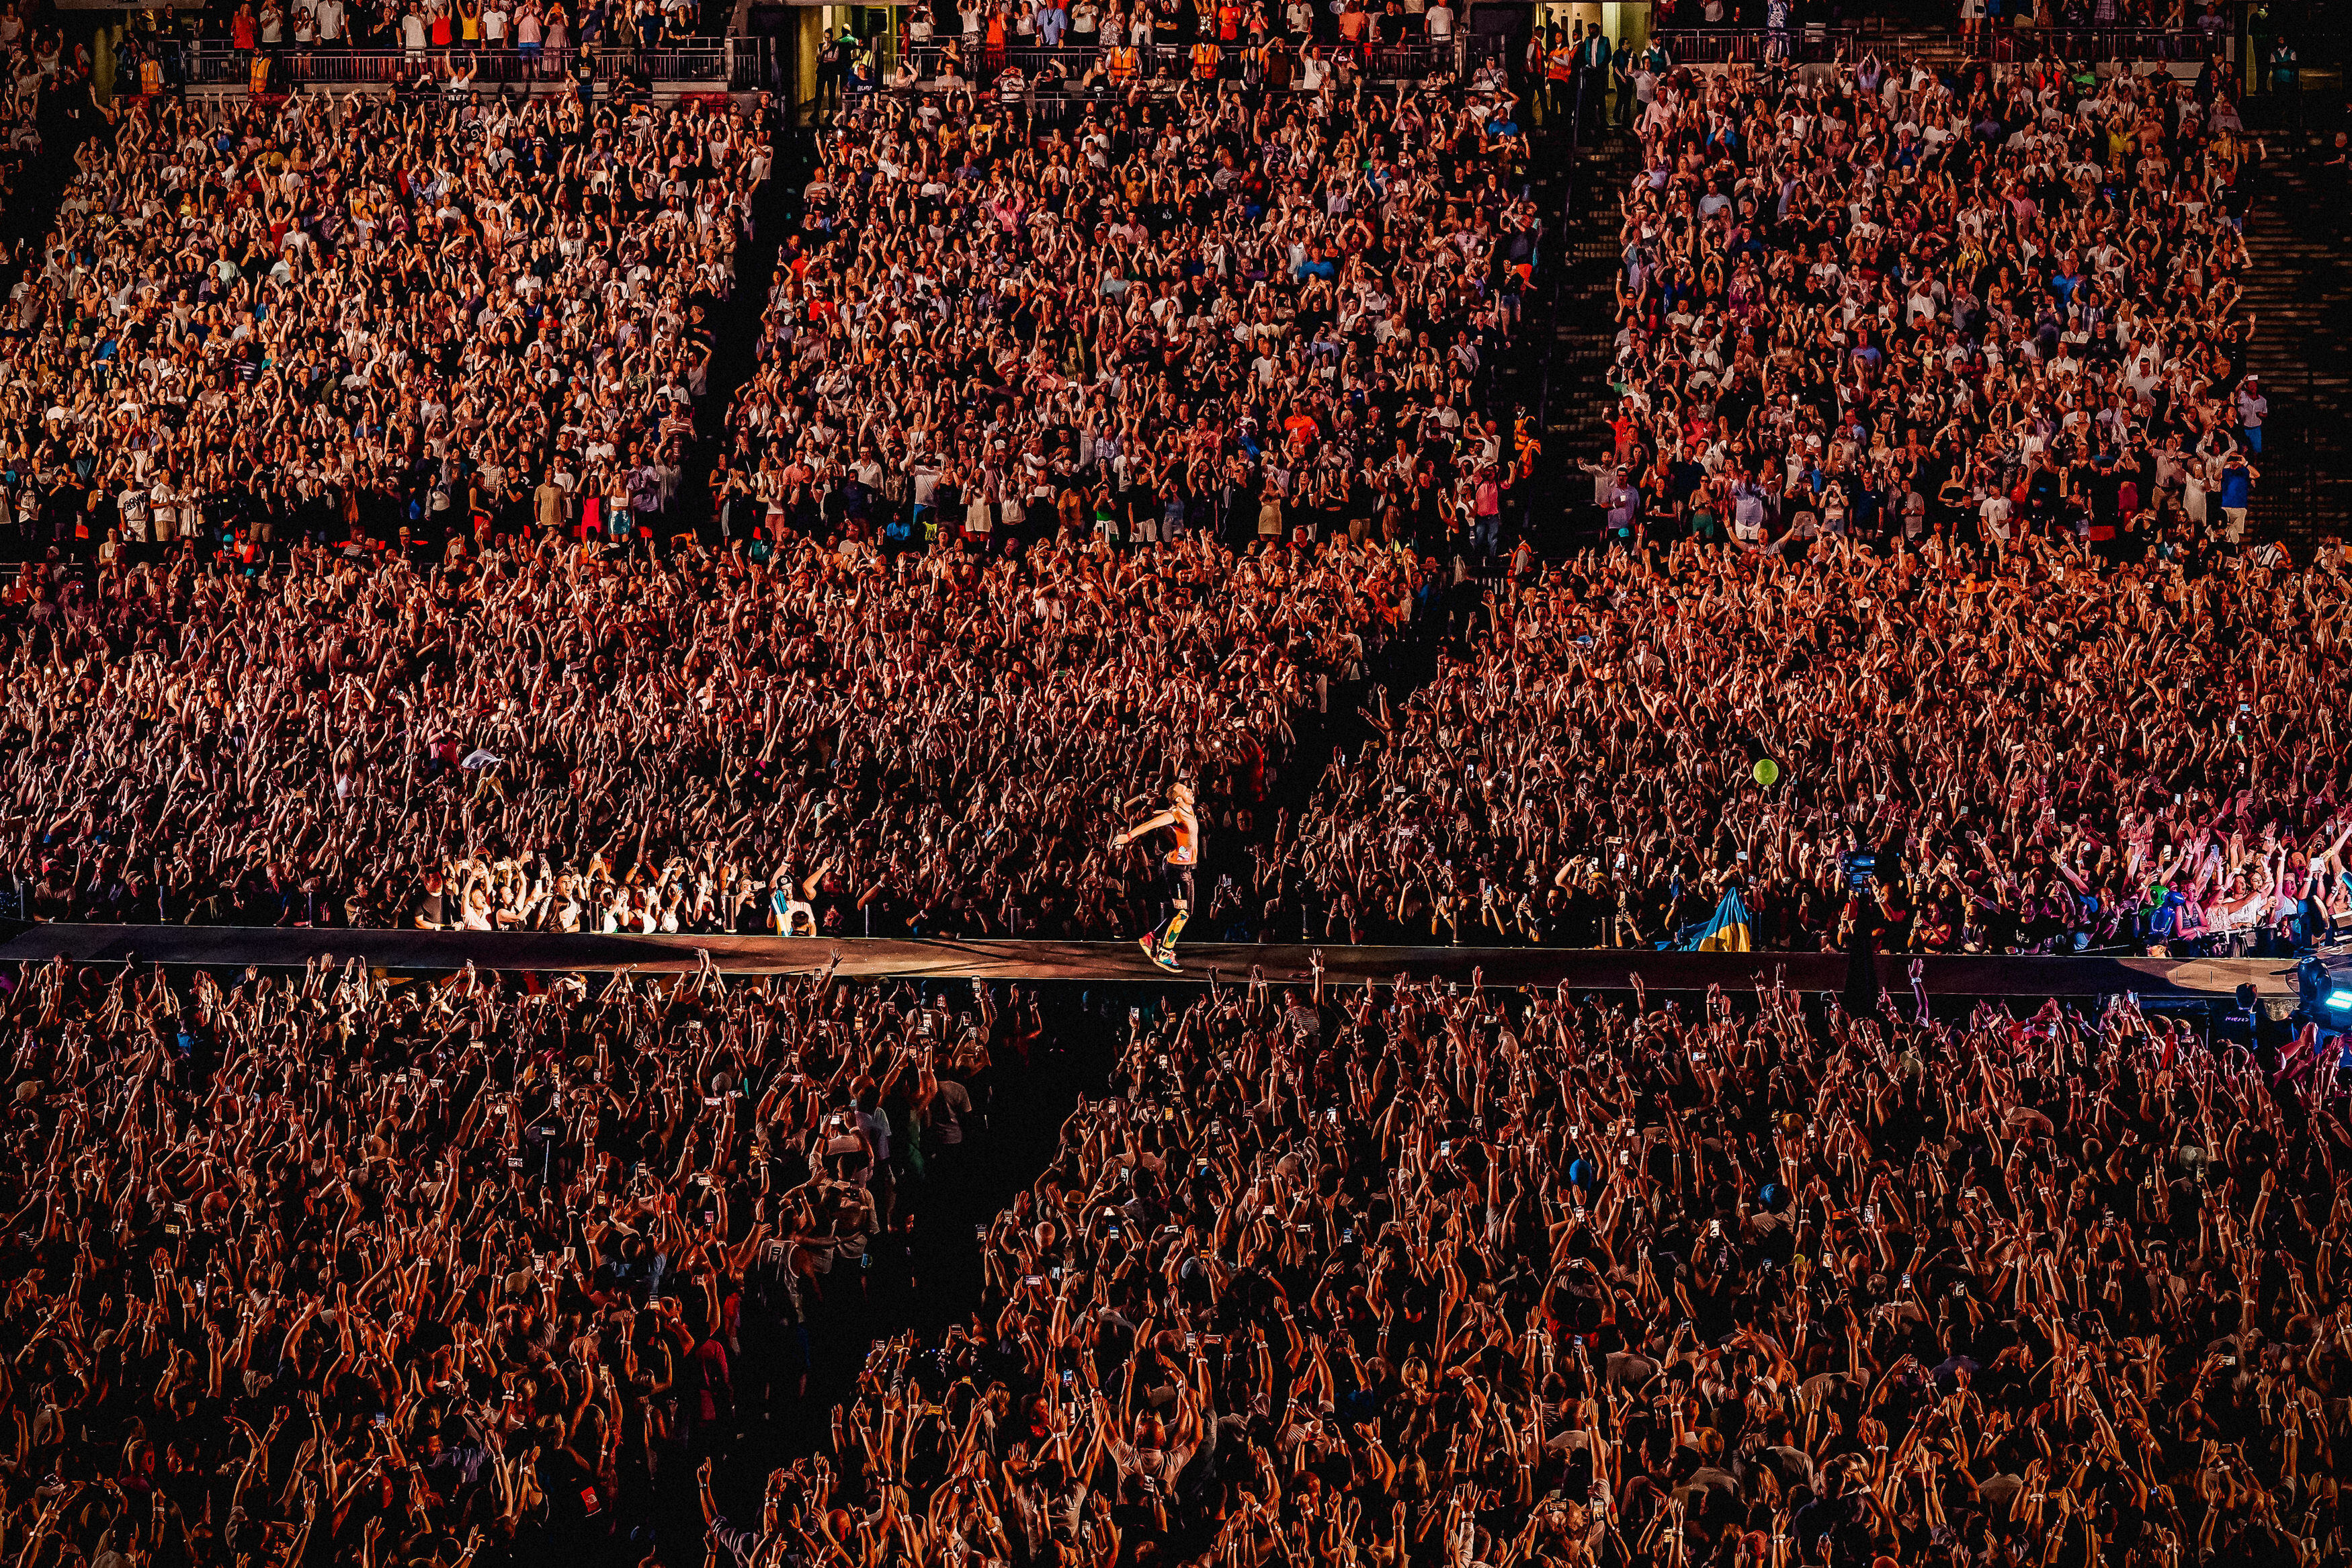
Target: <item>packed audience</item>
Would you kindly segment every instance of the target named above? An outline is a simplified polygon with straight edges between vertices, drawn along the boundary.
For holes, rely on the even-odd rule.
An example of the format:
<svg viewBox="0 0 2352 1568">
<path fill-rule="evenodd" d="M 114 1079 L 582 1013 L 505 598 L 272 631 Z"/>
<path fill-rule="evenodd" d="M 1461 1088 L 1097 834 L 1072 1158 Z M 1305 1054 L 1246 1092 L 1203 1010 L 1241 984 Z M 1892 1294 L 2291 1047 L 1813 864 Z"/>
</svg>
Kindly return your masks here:
<svg viewBox="0 0 2352 1568">
<path fill-rule="evenodd" d="M 1430 586 L 1411 559 L 1335 546 L 1315 559 L 1242 559 L 1197 534 L 1148 556 L 1120 557 L 1045 543 L 1018 557 L 859 554 L 803 542 L 757 563 L 741 550 L 603 555 L 495 537 L 486 553 L 430 572 L 299 548 L 284 566 L 247 576 L 143 563 L 53 586 L 29 575 L 0 610 L 13 687 L 0 701 L 0 877 L 39 919 L 575 931 L 1123 936 L 1157 919 L 1148 852 L 1110 848 L 1110 825 L 1178 779 L 1196 788 L 1213 834 L 1251 838 L 1296 736 L 1396 637 Z"/>
<path fill-rule="evenodd" d="M 737 110 L 586 110 L 576 100 L 133 108 L 81 152 L 77 186 L 0 339 L 5 524 L 97 567 L 27 570 L 0 598 L 0 897 L 37 919 L 563 931 L 1132 936 L 1157 915 L 1149 854 L 1109 831 L 1181 779 L 1209 823 L 1202 934 L 1335 941 L 1669 943 L 1737 892 L 1761 946 L 2232 952 L 2311 941 L 2352 917 L 2352 800 L 2334 727 L 2347 563 L 2244 548 L 2263 413 L 2235 299 L 2247 149 L 2176 89 L 1947 83 L 1864 62 L 1826 82 L 1653 80 L 1626 217 L 1618 422 L 1594 482 L 1607 548 L 1478 586 L 1533 478 L 1534 441 L 1495 394 L 1538 244 L 1510 98 L 1490 82 L 1396 94 L 1209 79 L 1052 126 L 1003 101 L 859 96 L 829 129 L 769 290 L 701 536 L 672 517 L 769 128 Z M 1759 976 L 1753 996 L 1601 1000 L 1409 981 L 1346 995 L 1223 979 L 1052 1039 L 1038 998 L 784 979 L 397 980 L 322 962 L 292 977 L 39 967 L 0 977 L 8 1454 L 5 1535 L 28 1568 L 593 1562 L 1262 1568 L 1283 1563 L 2143 1568 L 2352 1559 L 2333 1445 L 2352 1380 L 2352 1308 L 2337 1297 L 2340 1039 L 2237 1015 L 2191 1027 L 2136 1002 L 1935 1017 L 1921 989 L 1858 1018 Z M 986 1281 L 966 1322 L 876 1343 L 821 1455 L 782 1461 L 775 1430 L 913 1306 L 919 1215 L 1003 1172 L 976 1158 L 1001 1069 L 1056 1048 L 1115 1067 L 976 1243 Z"/>
<path fill-rule="evenodd" d="M 2226 13 L 2221 0 L 1958 0 L 1956 10 L 1960 42 L 1976 55 L 2011 44 L 2020 56 L 2032 52 L 2040 36 L 2055 28 L 2072 30 L 2131 28 L 2198 35 L 2200 46 L 2219 55 L 2231 37 L 2234 17 Z M 2251 9 L 2247 20 L 2257 59 L 2266 58 L 2265 45 L 2272 26 L 2269 5 Z"/>
<path fill-rule="evenodd" d="M 425 549 L 497 526 L 591 527 L 628 541 L 665 526 L 740 239 L 772 155 L 757 112 L 697 104 L 583 107 L 575 97 L 430 100 L 295 96 L 282 104 L 131 100 L 105 140 L 90 141 L 44 252 L 17 291 L 1 352 L 17 388 L 0 400 L 0 525 L 20 551 L 252 558 L 301 538 L 366 537 Z"/>
<path fill-rule="evenodd" d="M 2348 1215 L 2335 1176 L 2341 1040 L 2238 1019 L 2212 1036 L 2132 1004 L 1931 1019 L 1923 994 L 1857 1019 L 1759 978 L 1755 998 L 1624 1004 L 1448 985 L 1339 994 L 1313 987 L 1228 986 L 1178 1014 L 1137 1018 L 1106 1097 L 1079 1103 L 1055 1159 L 986 1234 L 992 1289 L 965 1326 L 877 1346 L 857 1399 L 836 1416 L 834 1458 L 777 1471 L 757 1518 L 714 1511 L 712 1541 L 738 1558 L 1006 1563 L 2112 1564 L 2341 1563 L 2352 1547 L 2336 1461 L 2352 1331 L 2333 1255 Z"/>
<path fill-rule="evenodd" d="M 1405 705 L 1373 718 L 1383 743 L 1331 778 L 1256 882 L 1268 925 L 1323 938 L 1648 944 L 1670 941 L 1738 890 L 1769 946 L 1843 943 L 1846 855 L 1880 856 L 1874 936 L 1921 950 L 2292 949 L 2352 915 L 2341 858 L 2347 777 L 2326 732 L 2344 681 L 2329 639 L 2306 640 L 2302 616 L 2336 614 L 2345 592 L 2336 552 L 2298 571 L 2273 549 L 2241 556 L 2267 402 L 2243 361 L 2253 322 L 2236 308 L 2251 146 L 2182 83 L 2119 74 L 2087 90 L 2054 70 L 1952 81 L 1867 59 L 1838 70 L 1738 79 L 1673 71 L 1644 83 L 1638 173 L 1625 197 L 1611 451 L 1591 468 L 1603 542 L 1626 548 L 1491 602 L 1481 634 Z"/>
<path fill-rule="evenodd" d="M 1373 744 L 1328 774 L 1255 879 L 1265 931 L 1289 939 L 1645 946 L 1675 941 L 1738 891 L 1759 947 L 1807 950 L 1846 944 L 1846 856 L 1873 852 L 1880 889 L 1870 933 L 1882 945 L 1924 951 L 2285 953 L 2352 926 L 2352 766 L 2333 733 L 2348 651 L 2335 645 L 2352 598 L 2340 548 L 2300 570 L 2263 558 L 2184 556 L 2112 567 L 2060 544 L 2031 538 L 1984 577 L 1941 546 L 1875 552 L 1832 538 L 1792 569 L 1684 541 L 1657 556 L 1590 556 L 1492 599 L 1424 687 L 1369 715 Z"/>
<path fill-rule="evenodd" d="M 12 1347 L 0 1388 L 15 1427 L 4 1465 L 11 1557 L 30 1563 L 701 1563 L 698 1476 L 773 1448 L 773 1430 L 845 1356 L 854 1367 L 868 1312 L 906 1321 L 913 1216 L 985 1148 L 992 1085 L 1043 1036 L 1034 999 L 934 996 L 817 979 L 727 985 L 716 975 L 523 988 L 471 971 L 436 983 L 393 982 L 324 962 L 297 975 L 221 977 L 46 966 L 0 977 L 0 1048 L 8 1064 L 5 1320 Z"/>
<path fill-rule="evenodd" d="M 998 550 L 1073 523 L 1126 543 L 1213 532 L 1236 542 L 1338 536 L 1496 553 L 1533 442 L 1487 395 L 1517 323 L 1541 231 L 1524 187 L 1526 152 L 1502 94 L 1434 81 L 1413 92 L 1280 92 L 1235 81 L 1190 82 L 1166 99 L 1136 92 L 1046 128 L 996 102 L 882 96 L 850 106 L 825 131 L 802 232 L 787 240 L 766 312 L 761 367 L 734 402 L 737 469 L 725 481 L 750 513 L 796 531 L 832 523 L 853 537 L 901 545 L 940 537 Z"/>
<path fill-rule="evenodd" d="M 1624 198 L 1611 461 L 1597 488 L 1617 538 L 1643 527 L 1767 549 L 1836 533 L 1919 538 L 1932 530 L 1994 553 L 2025 534 L 2066 530 L 2100 546 L 2189 524 L 2242 537 L 2268 403 L 2244 361 L 2255 322 L 2238 308 L 2247 252 L 2242 227 L 2261 147 L 2243 137 L 2226 101 L 2209 104 L 2168 76 L 2113 75 L 2088 89 L 2058 67 L 1948 79 L 1871 58 L 1835 72 L 1746 80 L 1670 72 L 1637 120 L 1641 167 Z"/>
<path fill-rule="evenodd" d="M 677 550 L 662 517 L 709 342 L 694 283 L 721 291 L 735 222 L 699 246 L 692 223 L 756 181 L 759 159 L 701 110 L 598 125 L 589 154 L 577 104 L 440 109 L 346 103 L 335 126 L 254 110 L 184 146 L 175 110 L 126 124 L 96 198 L 69 211 L 27 346 L 104 334 L 89 364 L 139 367 L 121 402 L 57 391 L 27 460 L 37 538 L 105 537 L 96 580 L 21 579 L 8 616 L 29 685 L 10 718 L 14 799 L 105 800 L 70 823 L 30 808 L 12 826 L 17 902 L 38 917 L 587 929 L 1120 934 L 1150 896 L 1144 852 L 1111 852 L 1100 822 L 1176 777 L 1204 791 L 1219 834 L 1255 835 L 1305 711 L 1321 712 L 1447 582 L 1437 559 L 1371 547 L 1469 534 L 1499 547 L 1505 493 L 1526 464 L 1481 402 L 1528 277 L 1537 235 L 1494 93 L 1444 85 L 1398 99 L 1332 89 L 1286 103 L 1234 86 L 1125 104 L 1068 134 L 1025 140 L 993 110 L 867 106 L 839 120 L 787 243 L 712 499 L 726 549 Z M 207 181 L 226 190 L 209 235 L 135 287 L 129 215 Z M 383 188 L 313 159 L 326 131 L 436 152 Z M 58 712 L 66 652 L 105 662 L 97 700 Z M 1328 537 L 1321 554 L 1243 561 L 1226 540 Z M 1221 162 L 1208 181 L 1152 163 L 1176 145 Z M 282 218 L 289 259 L 266 276 L 251 252 Z M 408 235 L 404 192 L 443 241 L 429 254 Z M 192 408 L 142 402 L 145 386 L 189 392 Z M 711 155 L 741 182 L 687 180 Z M 411 548 L 373 559 L 391 517 Z M 1100 549 L 1133 538 L 1166 547 L 1130 559 Z M 384 303 L 346 296 L 362 264 Z M 1240 136 L 1264 131 L 1269 147 L 1242 166 Z M 199 254 L 240 224 L 245 249 Z"/>
<path fill-rule="evenodd" d="M 87 142 L 106 135 L 111 116 L 92 87 L 93 55 L 85 42 L 70 41 L 53 17 L 11 4 L 0 5 L 0 296 L 16 290 L 27 259 L 37 252 L 37 238 L 65 182 L 87 164 Z M 125 79 L 119 61 L 115 81 Z M 135 59 L 127 68 L 135 75 Z"/>
<path fill-rule="evenodd" d="M 1520 539 L 1507 588 L 1485 595 L 1462 563 L 1497 553 L 1535 445 L 1486 405 L 1538 232 L 1517 191 L 1507 100 L 1478 87 L 1278 95 L 1231 82 L 1116 103 L 1060 130 L 957 99 L 854 104 L 824 131 L 714 477 L 716 540 L 664 525 L 761 149 L 741 114 L 528 104 L 133 110 L 80 183 L 9 347 L 53 385 L 19 400 L 14 465 L 40 537 L 105 536 L 95 575 L 26 573 L 7 595 L 0 901 L 37 919 L 813 935 L 1129 936 L 1153 922 L 1148 851 L 1110 847 L 1108 828 L 1180 778 L 1205 802 L 1213 852 L 1197 931 L 1233 938 L 1643 946 L 1675 942 L 1737 891 L 1763 946 L 1843 943 L 1850 854 L 1878 858 L 1873 938 L 1919 951 L 2268 951 L 2310 943 L 2352 917 L 2343 770 L 2332 733 L 2342 562 L 2237 549 L 2265 402 L 2232 369 L 2252 326 L 2234 310 L 2236 143 L 2171 89 L 2112 81 L 2069 109 L 2054 79 L 1973 88 L 1863 62 L 1840 76 L 1654 81 L 1628 227 L 1606 551 L 1539 570 Z M 1404 643 L 1444 646 L 1421 690 L 1367 686 Z M 2139 158 L 2120 186 L 2074 154 Z M 355 170 L 320 155 L 330 134 L 359 137 Z"/>
<path fill-rule="evenodd" d="M 7 1062 L 6 1206 L 10 1542 L 28 1563 L 593 1560 L 1121 1563 L 1328 1561 L 1685 1564 L 2332 1563 L 2352 1551 L 2335 1460 L 2352 1323 L 2338 1291 L 2341 1039 L 2244 1012 L 2194 1023 L 2112 1002 L 1935 1017 L 1920 989 L 1857 1018 L 1758 976 L 1753 995 L 1616 1000 L 1410 982 L 1353 993 L 1252 978 L 1054 1035 L 1036 998 L 697 974 L 520 986 L 478 972 L 400 982 L 327 961 L 279 977 L 26 966 L 0 979 L 0 1050 Z M 1043 1170 L 1009 1172 L 989 1143 L 1005 1075 L 1054 1050 L 1109 1069 L 1104 1096 L 1080 1097 Z M 1010 1205 L 977 1230 L 982 1297 L 937 1336 L 901 1336 L 948 1192 L 981 1182 Z M 836 1387 L 828 1455 L 788 1451 Z"/>
<path fill-rule="evenodd" d="M 2334 727 L 2348 582 L 2339 549 L 2299 569 L 2266 554 L 2188 554 L 2112 568 L 2058 541 L 2026 539 L 1981 578 L 1941 544 L 1875 553 L 1834 538 L 1794 565 L 1697 546 L 1584 556 L 1481 600 L 1476 583 L 1348 542 L 1239 557 L 1197 536 L 1131 555 L 1056 540 L 1012 556 L 862 553 L 801 541 L 767 559 L 696 547 L 655 559 L 504 541 L 457 567 L 424 571 L 308 550 L 252 577 L 141 564 L 55 585 L 30 573 L 0 603 L 9 680 L 0 708 L 0 898 L 34 919 L 623 932 L 1129 936 L 1157 919 L 1148 850 L 1111 848 L 1109 828 L 1182 779 L 1202 797 L 1213 852 L 1201 931 L 1233 939 L 1645 946 L 1675 941 L 1738 891 L 1759 946 L 1799 950 L 1845 942 L 1845 856 L 1878 856 L 1874 940 L 1922 951 L 2288 951 L 2352 923 L 2345 855 L 2352 798 Z M 1433 645 L 1434 675 L 1395 703 L 1370 675 Z M 1327 767 L 1300 730 L 1340 741 Z"/>
<path fill-rule="evenodd" d="M 210 6 L 194 26 L 178 29 L 239 50 L 303 55 L 314 47 L 404 52 L 414 60 L 439 60 L 446 70 L 466 71 L 482 51 L 511 51 L 546 76 L 561 75 L 573 49 L 625 51 L 682 47 L 723 33 L 733 16 L 730 7 L 695 0 L 243 0 Z"/>
</svg>

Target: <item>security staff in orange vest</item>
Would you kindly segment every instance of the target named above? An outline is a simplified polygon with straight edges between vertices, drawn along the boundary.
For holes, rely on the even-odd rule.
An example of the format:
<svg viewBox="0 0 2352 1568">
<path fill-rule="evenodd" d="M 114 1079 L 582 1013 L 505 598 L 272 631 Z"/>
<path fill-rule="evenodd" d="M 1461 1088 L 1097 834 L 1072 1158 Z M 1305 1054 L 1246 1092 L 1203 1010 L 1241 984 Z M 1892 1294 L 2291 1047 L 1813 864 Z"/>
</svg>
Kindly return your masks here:
<svg viewBox="0 0 2352 1568">
<path fill-rule="evenodd" d="M 1206 82 L 1213 80 L 1216 76 L 1223 53 L 1215 43 L 1204 40 L 1192 46 L 1191 56 L 1192 75 L 1196 80 Z"/>
<path fill-rule="evenodd" d="M 1113 87 L 1124 87 L 1133 84 L 1139 72 L 1139 54 L 1134 46 L 1123 46 L 1109 51 L 1108 79 Z"/>
<path fill-rule="evenodd" d="M 1573 42 L 1554 32 L 1546 57 L 1545 106 L 1547 121 L 1556 124 L 1573 112 L 1573 87 L 1577 51 Z"/>
</svg>

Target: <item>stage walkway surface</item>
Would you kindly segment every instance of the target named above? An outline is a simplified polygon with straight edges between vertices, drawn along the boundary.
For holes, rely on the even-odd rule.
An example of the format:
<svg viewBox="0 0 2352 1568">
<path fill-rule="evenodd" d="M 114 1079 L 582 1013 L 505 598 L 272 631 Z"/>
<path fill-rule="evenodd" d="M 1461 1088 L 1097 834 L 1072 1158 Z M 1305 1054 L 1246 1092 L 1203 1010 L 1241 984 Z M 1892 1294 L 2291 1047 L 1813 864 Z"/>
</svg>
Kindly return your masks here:
<svg viewBox="0 0 2352 1568">
<path fill-rule="evenodd" d="M 1245 978 L 1254 966 L 1278 983 L 1307 977 L 1312 948 L 1300 945 L 1185 944 L 1181 977 L 1157 970 L 1133 943 L 956 939 L 787 939 L 770 936 L 586 935 L 245 927 L 43 925 L 19 926 L 0 944 L 0 961 L 139 962 L 213 967 L 297 967 L 322 954 L 397 972 L 447 972 L 467 964 L 502 971 L 691 971 L 700 948 L 727 974 L 804 973 L 819 969 L 838 951 L 845 976 L 950 979 L 1161 981 Z M 1803 991 L 1843 990 L 1848 961 L 1842 954 L 1693 953 L 1621 950 L 1331 946 L 1322 948 L 1329 978 L 1344 985 L 1435 977 L 1467 982 L 1477 968 L 1490 986 L 1566 985 L 1575 990 L 1622 990 L 1635 976 L 1659 990 L 1703 990 L 1710 984 L 1744 988 L 1779 970 Z M 2134 991 L 2153 996 L 2228 996 L 2242 982 L 2275 997 L 2294 991 L 2294 966 L 2286 960 L 1979 956 L 1927 957 L 1925 982 L 1933 995 L 2011 998 L 2075 997 Z M 1907 993 L 1907 955 L 1879 956 L 1879 981 L 1899 994 Z"/>
</svg>

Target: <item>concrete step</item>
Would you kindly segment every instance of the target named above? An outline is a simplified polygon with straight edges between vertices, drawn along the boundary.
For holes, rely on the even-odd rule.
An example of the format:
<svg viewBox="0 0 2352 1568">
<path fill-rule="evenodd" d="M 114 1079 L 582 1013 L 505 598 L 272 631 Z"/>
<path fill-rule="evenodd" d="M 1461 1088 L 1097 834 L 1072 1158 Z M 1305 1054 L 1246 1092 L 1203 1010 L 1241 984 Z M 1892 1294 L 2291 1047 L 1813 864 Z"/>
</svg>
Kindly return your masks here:
<svg viewBox="0 0 2352 1568">
<path fill-rule="evenodd" d="M 2324 200 L 2304 170 L 2281 158 L 2264 166 L 2246 231 L 2252 265 L 2244 276 L 2241 309 L 2254 316 L 2257 329 L 2246 353 L 2248 369 L 2260 376 L 2273 406 L 2251 515 L 2256 528 L 2299 549 L 2352 531 L 2345 486 L 2339 478 L 2352 428 L 2352 384 L 2342 370 L 2341 342 L 2352 326 L 2352 261 L 2345 247 L 2345 215 L 2336 201 Z"/>
</svg>

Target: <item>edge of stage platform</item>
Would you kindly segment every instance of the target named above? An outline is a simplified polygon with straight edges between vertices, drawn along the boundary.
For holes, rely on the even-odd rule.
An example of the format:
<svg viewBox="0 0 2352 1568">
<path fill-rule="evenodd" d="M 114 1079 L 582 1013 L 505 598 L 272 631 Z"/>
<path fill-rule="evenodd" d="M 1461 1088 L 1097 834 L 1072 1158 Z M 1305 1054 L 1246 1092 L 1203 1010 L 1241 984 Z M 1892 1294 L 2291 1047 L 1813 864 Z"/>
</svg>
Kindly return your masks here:
<svg viewBox="0 0 2352 1568">
<path fill-rule="evenodd" d="M 1181 976 L 1155 969 L 1134 943 L 960 939 L 790 939 L 763 936 L 660 936 L 56 924 L 0 931 L 0 963 L 68 961 L 222 967 L 297 967 L 324 954 L 390 971 L 443 974 L 467 966 L 506 971 L 690 971 L 704 948 L 720 971 L 746 975 L 812 972 L 839 951 L 844 976 L 939 978 L 1188 982 L 1246 977 L 1254 965 L 1276 982 L 1306 978 L 1313 948 L 1304 945 L 1185 944 Z M 1337 984 L 1386 983 L 1399 977 L 1466 980 L 1481 968 L 1489 986 L 1564 985 L 1578 990 L 1627 990 L 1632 975 L 1658 990 L 1702 990 L 1710 984 L 1744 988 L 1782 968 L 1790 983 L 1806 991 L 1843 990 L 1848 962 L 1842 954 L 1699 953 L 1623 950 L 1327 946 L 1327 976 Z M 1927 988 L 1934 995 L 2011 998 L 2078 997 L 2132 991 L 2158 996 L 2228 997 L 2242 983 L 2273 998 L 2294 991 L 2291 960 L 2063 956 L 1947 956 L 1924 959 Z M 1880 982 L 1899 994 L 1907 992 L 1908 955 L 1884 955 L 1876 960 Z"/>
</svg>

